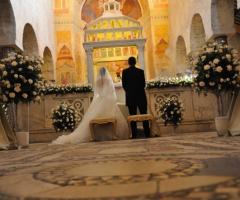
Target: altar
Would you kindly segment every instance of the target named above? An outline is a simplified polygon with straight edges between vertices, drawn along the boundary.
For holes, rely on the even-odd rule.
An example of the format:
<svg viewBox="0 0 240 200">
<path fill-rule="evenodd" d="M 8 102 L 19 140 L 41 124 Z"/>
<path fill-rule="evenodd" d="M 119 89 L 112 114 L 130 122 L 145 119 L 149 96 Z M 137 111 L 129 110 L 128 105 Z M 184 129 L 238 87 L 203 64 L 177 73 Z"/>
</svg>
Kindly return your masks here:
<svg viewBox="0 0 240 200">
<path fill-rule="evenodd" d="M 136 20 L 122 14 L 120 7 L 120 3 L 116 1 L 108 1 L 103 4 L 104 11 L 102 15 L 98 18 L 92 22 L 85 26 L 85 34 L 84 38 L 85 42 L 83 44 L 87 56 L 87 60 L 88 82 L 93 84 L 97 74 L 98 69 L 101 67 L 106 67 L 110 73 L 112 77 L 114 82 L 119 82 L 121 78 L 121 74 L 122 70 L 128 66 L 127 59 L 132 56 L 136 57 L 138 61 L 137 65 L 144 69 L 145 69 L 145 62 L 144 51 L 146 39 L 143 38 L 142 31 L 142 27 L 140 23 Z"/>
</svg>

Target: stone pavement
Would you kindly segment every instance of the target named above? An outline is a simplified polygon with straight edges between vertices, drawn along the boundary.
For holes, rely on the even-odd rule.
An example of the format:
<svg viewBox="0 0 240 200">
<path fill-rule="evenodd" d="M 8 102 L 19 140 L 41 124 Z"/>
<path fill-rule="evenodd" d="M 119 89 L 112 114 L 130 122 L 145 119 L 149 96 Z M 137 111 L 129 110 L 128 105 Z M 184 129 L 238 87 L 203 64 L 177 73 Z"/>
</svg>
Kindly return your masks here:
<svg viewBox="0 0 240 200">
<path fill-rule="evenodd" d="M 154 199 L 175 200 L 240 200 L 240 137 L 217 137 L 216 133 L 197 133 L 195 134 L 156 138 L 93 143 L 89 143 L 76 145 L 63 145 L 33 144 L 27 149 L 7 151 L 0 152 L 0 200 L 80 200 L 84 199 L 101 200 L 142 200 Z"/>
</svg>

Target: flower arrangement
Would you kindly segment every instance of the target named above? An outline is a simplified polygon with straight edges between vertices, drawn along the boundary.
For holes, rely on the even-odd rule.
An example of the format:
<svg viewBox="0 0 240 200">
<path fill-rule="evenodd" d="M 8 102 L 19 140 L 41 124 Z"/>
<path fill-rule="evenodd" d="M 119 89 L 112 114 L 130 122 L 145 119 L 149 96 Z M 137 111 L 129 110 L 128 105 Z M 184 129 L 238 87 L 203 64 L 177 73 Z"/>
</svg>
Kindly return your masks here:
<svg viewBox="0 0 240 200">
<path fill-rule="evenodd" d="M 160 102 L 159 107 L 160 105 L 160 116 L 164 121 L 165 126 L 170 123 L 176 126 L 180 124 L 181 123 L 184 109 L 183 110 L 183 105 L 177 98 L 173 97 L 169 98 L 166 98 L 161 101 Z"/>
<path fill-rule="evenodd" d="M 229 48 L 227 44 L 214 42 L 215 43 L 209 43 L 203 47 L 203 51 L 195 58 L 191 58 L 191 63 L 193 67 L 195 76 L 194 80 L 194 86 L 197 92 L 202 92 L 207 93 L 205 92 L 211 91 L 218 95 L 221 91 L 225 91 L 229 90 L 233 91 L 240 87 L 239 74 L 240 69 L 240 65 L 238 57 L 238 53 L 236 50 Z"/>
<path fill-rule="evenodd" d="M 1 98 L 4 103 L 10 103 L 15 102 L 13 103 L 23 102 L 38 101 L 40 100 L 39 91 L 39 84 L 42 78 L 41 73 L 41 68 L 43 61 L 39 58 L 25 56 L 20 53 L 13 52 L 8 54 L 8 57 L 0 60 L 0 71 L 1 85 L 0 83 L 2 93 Z"/>
<path fill-rule="evenodd" d="M 202 93 L 207 94 L 207 92 L 211 92 L 216 95 L 218 102 L 218 114 L 221 116 L 225 116 L 229 113 L 229 108 L 232 103 L 234 91 L 238 90 L 240 87 L 240 81 L 239 77 L 240 71 L 240 64 L 239 60 L 238 51 L 229 47 L 224 41 L 219 42 L 209 43 L 203 47 L 203 51 L 195 58 L 192 57 L 192 64 L 195 76 L 194 81 L 194 85 L 195 89 L 198 93 Z"/>
<path fill-rule="evenodd" d="M 159 80 L 151 81 L 147 82 L 147 89 L 160 88 L 158 89 L 162 88 L 177 87 L 191 87 L 193 83 L 192 78 L 191 76 L 185 76 L 183 77 L 175 77 L 163 78 Z"/>
<path fill-rule="evenodd" d="M 79 85 L 59 85 L 49 84 L 45 84 L 40 87 L 40 93 L 44 95 L 52 95 L 50 94 L 60 95 L 76 93 L 84 93 L 93 92 L 93 90 L 91 86 L 89 85 L 85 86 Z"/>
<path fill-rule="evenodd" d="M 69 131 L 69 130 L 72 131 L 74 130 L 76 123 L 75 111 L 73 107 L 70 105 L 64 102 L 57 106 L 57 108 L 52 110 L 52 123 L 56 131 L 56 132 Z"/>
</svg>

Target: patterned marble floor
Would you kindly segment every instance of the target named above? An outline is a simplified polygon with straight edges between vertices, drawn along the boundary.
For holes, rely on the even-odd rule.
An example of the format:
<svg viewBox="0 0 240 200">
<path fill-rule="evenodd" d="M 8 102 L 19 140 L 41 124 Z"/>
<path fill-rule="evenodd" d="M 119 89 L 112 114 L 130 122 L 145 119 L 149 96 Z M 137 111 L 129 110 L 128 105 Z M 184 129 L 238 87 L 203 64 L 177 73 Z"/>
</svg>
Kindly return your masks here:
<svg viewBox="0 0 240 200">
<path fill-rule="evenodd" d="M 0 200 L 80 200 L 84 199 L 101 200 L 141 200 L 155 199 L 174 200 L 240 200 L 240 137 L 217 137 L 215 133 L 199 133 L 195 134 L 168 137 L 122 141 L 92 143 L 76 145 L 60 146 L 55 146 L 44 144 L 33 144 L 29 148 L 20 150 L 4 151 L 0 152 Z"/>
</svg>

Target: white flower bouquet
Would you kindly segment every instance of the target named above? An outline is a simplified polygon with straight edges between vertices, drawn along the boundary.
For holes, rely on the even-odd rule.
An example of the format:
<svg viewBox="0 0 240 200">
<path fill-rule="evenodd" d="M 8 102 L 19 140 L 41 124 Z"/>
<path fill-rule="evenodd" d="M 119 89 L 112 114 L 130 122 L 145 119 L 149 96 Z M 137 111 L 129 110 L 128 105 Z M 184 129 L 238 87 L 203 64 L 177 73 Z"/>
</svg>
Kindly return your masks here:
<svg viewBox="0 0 240 200">
<path fill-rule="evenodd" d="M 0 72 L 1 100 L 5 103 L 10 103 L 15 102 L 13 103 L 23 102 L 38 101 L 40 100 L 39 91 L 39 84 L 42 78 L 41 73 L 41 68 L 43 61 L 39 58 L 25 56 L 20 53 L 13 52 L 8 54 L 8 57 L 0 60 Z"/>
<path fill-rule="evenodd" d="M 89 85 L 60 85 L 44 83 L 44 84 L 41 85 L 40 89 L 40 93 L 44 95 L 52 95 L 52 94 L 56 95 L 60 95 L 73 94 L 86 93 L 93 92 L 93 88 Z"/>
<path fill-rule="evenodd" d="M 156 80 L 148 81 L 146 85 L 147 85 L 146 88 L 149 89 L 157 88 L 159 89 L 163 88 L 178 87 L 191 87 L 193 83 L 192 78 L 191 76 L 186 76 L 182 77 L 174 77 L 162 78 L 158 80 Z"/>
<path fill-rule="evenodd" d="M 229 108 L 233 99 L 233 95 L 235 91 L 239 90 L 240 86 L 240 78 L 239 80 L 240 69 L 239 54 L 237 50 L 228 47 L 228 45 L 222 42 L 219 43 L 215 42 L 213 43 L 209 43 L 203 47 L 203 51 L 194 59 L 192 59 L 192 63 L 194 71 L 195 76 L 194 81 L 194 86 L 197 92 L 199 93 L 203 92 L 206 96 L 207 92 L 215 93 L 218 101 L 218 112 L 220 116 L 225 116 L 229 112 Z"/>
<path fill-rule="evenodd" d="M 166 98 L 160 101 L 159 108 L 160 106 L 160 116 L 163 120 L 166 127 L 167 124 L 172 124 L 175 126 L 179 125 L 182 121 L 183 115 L 184 108 L 183 110 L 183 105 L 177 98 L 173 97 L 169 98 Z"/>
<path fill-rule="evenodd" d="M 238 53 L 236 50 L 229 48 L 227 44 L 214 42 L 215 43 L 209 43 L 203 47 L 203 51 L 195 58 L 191 58 L 195 76 L 194 81 L 194 85 L 197 92 L 203 92 L 205 93 L 209 91 L 214 92 L 217 96 L 222 91 L 230 90 L 233 91 L 240 87 L 239 74 L 240 69 L 240 65 L 238 57 Z"/>
<path fill-rule="evenodd" d="M 64 102 L 57 106 L 57 108 L 52 110 L 52 123 L 56 131 L 57 132 L 72 131 L 75 129 L 76 121 L 76 115 L 75 111 L 73 107 L 67 103 Z"/>
</svg>

